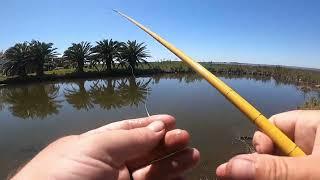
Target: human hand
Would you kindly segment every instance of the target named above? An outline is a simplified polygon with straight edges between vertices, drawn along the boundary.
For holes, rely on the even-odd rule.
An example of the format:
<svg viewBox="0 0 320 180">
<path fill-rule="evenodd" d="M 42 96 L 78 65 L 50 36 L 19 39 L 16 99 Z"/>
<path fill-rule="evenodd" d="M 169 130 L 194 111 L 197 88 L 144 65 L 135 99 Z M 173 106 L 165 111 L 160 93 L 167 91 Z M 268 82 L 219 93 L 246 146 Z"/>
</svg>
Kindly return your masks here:
<svg viewBox="0 0 320 180">
<path fill-rule="evenodd" d="M 320 179 L 320 169 L 319 165 L 320 159 L 320 111 L 306 111 L 296 110 L 275 115 L 270 118 L 270 121 L 283 131 L 291 139 L 308 155 L 304 157 L 285 157 L 280 151 L 272 142 L 270 138 L 260 131 L 255 132 L 253 139 L 253 144 L 257 152 L 257 153 L 235 156 L 228 162 L 219 166 L 216 171 L 217 176 L 223 179 L 283 179 L 293 180 L 308 179 Z"/>
<path fill-rule="evenodd" d="M 199 153 L 196 149 L 188 148 L 189 136 L 188 132 L 175 128 L 175 119 L 167 115 L 157 115 L 151 117 L 115 122 L 80 135 L 75 135 L 62 138 L 52 143 L 43 150 L 30 161 L 16 176 L 12 178 L 13 180 L 38 179 L 49 179 L 70 180 L 74 179 L 81 180 L 99 179 L 122 180 L 129 180 L 131 175 L 136 180 L 154 180 L 159 179 L 163 180 L 180 179 L 185 171 L 190 169 L 195 166 L 199 159 Z M 160 159 L 175 152 L 177 153 L 167 158 Z"/>
</svg>

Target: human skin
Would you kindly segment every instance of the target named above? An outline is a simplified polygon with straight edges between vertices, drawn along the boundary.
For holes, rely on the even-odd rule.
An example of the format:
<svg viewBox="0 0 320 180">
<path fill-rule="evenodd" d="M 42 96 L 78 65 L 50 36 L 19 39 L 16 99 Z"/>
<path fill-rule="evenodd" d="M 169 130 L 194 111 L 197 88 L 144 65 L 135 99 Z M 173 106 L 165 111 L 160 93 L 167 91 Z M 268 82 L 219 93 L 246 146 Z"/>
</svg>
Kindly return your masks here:
<svg viewBox="0 0 320 180">
<path fill-rule="evenodd" d="M 320 160 L 320 111 L 308 111 L 296 110 L 275 115 L 270 118 L 270 121 L 283 131 L 291 139 L 308 155 L 304 157 L 287 157 L 282 154 L 278 148 L 276 148 L 270 138 L 260 131 L 255 132 L 253 139 L 253 144 L 257 152 L 258 153 L 238 155 L 232 158 L 226 163 L 219 166 L 216 170 L 217 176 L 221 179 L 232 179 L 236 180 L 249 179 L 259 179 L 299 180 L 320 179 L 320 168 L 319 164 Z"/>
<path fill-rule="evenodd" d="M 27 180 L 31 179 L 36 180 L 50 179 L 59 180 L 101 180 L 129 180 L 131 175 L 136 180 L 171 180 L 182 179 L 183 174 L 188 170 L 195 166 L 199 160 L 200 156 L 199 152 L 195 149 L 188 147 L 188 143 L 190 138 L 187 131 L 176 129 L 175 124 L 175 120 L 172 116 L 166 115 L 158 115 L 150 117 L 123 121 L 112 123 L 94 130 L 89 131 L 83 134 L 64 137 L 50 144 L 37 155 L 18 172 L 11 180 Z M 174 155 L 158 161 L 154 161 L 173 153 Z"/>
</svg>

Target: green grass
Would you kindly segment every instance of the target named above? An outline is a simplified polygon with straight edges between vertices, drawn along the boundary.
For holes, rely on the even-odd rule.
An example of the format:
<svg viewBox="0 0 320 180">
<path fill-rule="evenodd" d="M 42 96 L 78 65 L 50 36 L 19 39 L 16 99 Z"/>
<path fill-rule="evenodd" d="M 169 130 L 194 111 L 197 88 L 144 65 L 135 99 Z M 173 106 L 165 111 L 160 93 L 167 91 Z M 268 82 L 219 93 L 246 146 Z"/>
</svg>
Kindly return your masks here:
<svg viewBox="0 0 320 180">
<path fill-rule="evenodd" d="M 44 74 L 51 75 L 57 75 L 62 76 L 68 74 L 74 73 L 75 72 L 75 68 L 70 68 L 72 69 L 58 69 L 44 72 L 46 73 Z"/>
</svg>

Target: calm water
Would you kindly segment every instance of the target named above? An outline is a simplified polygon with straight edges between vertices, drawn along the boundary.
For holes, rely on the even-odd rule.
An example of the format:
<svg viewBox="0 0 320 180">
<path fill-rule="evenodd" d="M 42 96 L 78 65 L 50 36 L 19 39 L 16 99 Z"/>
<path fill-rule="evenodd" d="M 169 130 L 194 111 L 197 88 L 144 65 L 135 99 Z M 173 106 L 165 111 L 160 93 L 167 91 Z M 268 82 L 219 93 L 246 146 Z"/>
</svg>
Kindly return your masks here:
<svg viewBox="0 0 320 180">
<path fill-rule="evenodd" d="M 165 75 L 167 76 L 146 77 L 134 79 L 129 78 L 87 80 L 80 80 L 4 87 L 0 89 L 0 179 L 4 179 L 9 173 L 28 160 L 49 142 L 63 135 L 78 134 L 105 124 L 119 120 L 145 116 L 144 104 L 145 100 L 151 114 L 167 113 L 176 117 L 178 127 L 189 131 L 192 138 L 192 145 L 198 148 L 201 153 L 201 164 L 187 176 L 191 179 L 213 179 L 215 170 L 218 164 L 223 162 L 236 154 L 247 151 L 246 145 L 236 139 L 242 136 L 251 136 L 255 129 L 244 116 L 205 81 L 194 75 L 183 76 L 179 75 Z M 278 83 L 273 80 L 260 80 L 241 78 L 221 78 L 225 81 L 256 106 L 267 116 L 280 112 L 294 109 L 303 102 L 307 95 L 299 90 L 295 86 Z"/>
</svg>

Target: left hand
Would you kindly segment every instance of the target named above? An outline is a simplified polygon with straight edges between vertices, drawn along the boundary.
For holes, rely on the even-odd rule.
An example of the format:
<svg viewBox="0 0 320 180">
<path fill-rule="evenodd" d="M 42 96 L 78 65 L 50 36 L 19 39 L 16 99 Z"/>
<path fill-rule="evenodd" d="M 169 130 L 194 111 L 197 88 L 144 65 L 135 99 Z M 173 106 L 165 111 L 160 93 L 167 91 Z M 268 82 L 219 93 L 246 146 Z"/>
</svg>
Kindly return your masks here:
<svg viewBox="0 0 320 180">
<path fill-rule="evenodd" d="M 130 173 L 135 180 L 154 180 L 158 179 L 165 180 L 177 179 L 181 178 L 184 172 L 194 167 L 199 160 L 200 155 L 196 149 L 188 148 L 189 135 L 186 131 L 175 128 L 175 119 L 167 115 L 158 115 L 139 119 L 128 120 L 112 123 L 107 125 L 80 135 L 74 135 L 62 138 L 52 143 L 36 156 L 12 179 L 16 180 L 33 179 L 50 179 L 69 180 L 73 179 L 80 180 L 100 179 L 125 180 L 130 180 Z M 160 159 L 174 152 L 178 152 L 168 158 Z"/>
</svg>

